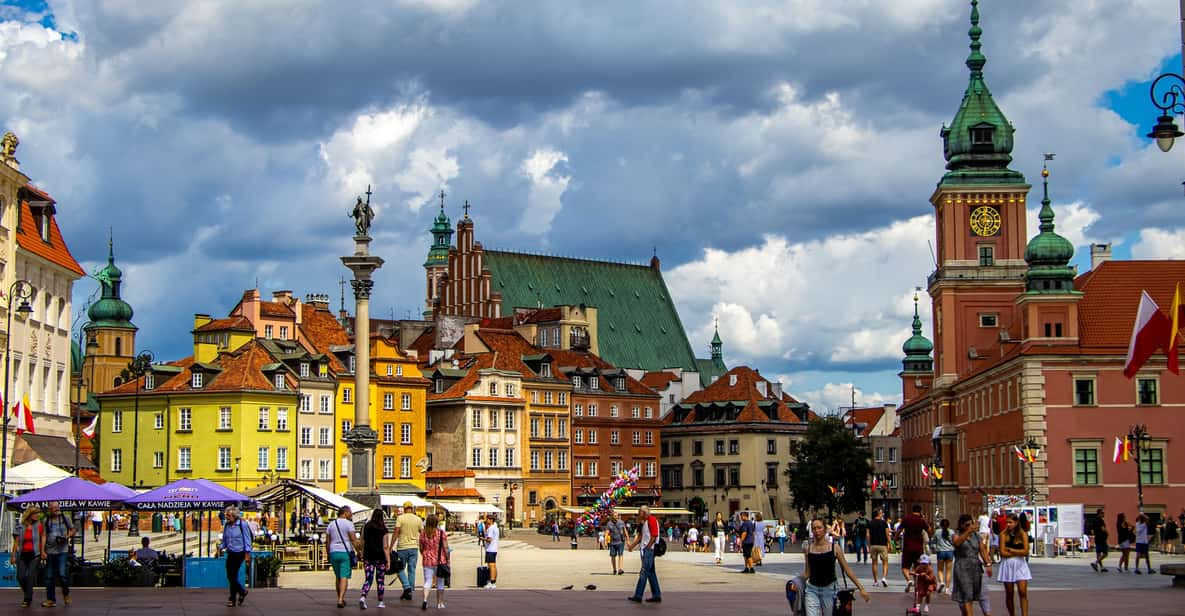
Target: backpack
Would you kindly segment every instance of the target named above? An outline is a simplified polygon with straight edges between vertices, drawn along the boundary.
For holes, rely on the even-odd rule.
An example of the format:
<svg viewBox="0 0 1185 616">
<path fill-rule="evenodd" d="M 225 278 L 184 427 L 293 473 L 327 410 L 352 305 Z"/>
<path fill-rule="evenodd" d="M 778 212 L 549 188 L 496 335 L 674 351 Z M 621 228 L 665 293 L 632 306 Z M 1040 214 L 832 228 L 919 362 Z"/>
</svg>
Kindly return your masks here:
<svg viewBox="0 0 1185 616">
<path fill-rule="evenodd" d="M 660 536 L 658 540 L 654 546 L 654 557 L 661 557 L 665 555 L 667 551 L 667 541 Z"/>
<path fill-rule="evenodd" d="M 802 574 L 798 574 L 786 581 L 785 587 L 786 597 L 789 604 L 792 616 L 805 616 L 806 611 L 805 606 L 805 580 Z"/>
</svg>

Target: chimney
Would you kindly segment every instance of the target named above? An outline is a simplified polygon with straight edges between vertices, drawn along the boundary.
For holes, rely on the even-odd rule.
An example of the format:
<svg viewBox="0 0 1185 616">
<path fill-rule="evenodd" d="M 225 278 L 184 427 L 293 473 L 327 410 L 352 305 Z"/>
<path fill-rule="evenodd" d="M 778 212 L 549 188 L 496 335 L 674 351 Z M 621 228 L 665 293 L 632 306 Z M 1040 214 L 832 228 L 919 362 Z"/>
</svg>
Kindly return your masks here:
<svg viewBox="0 0 1185 616">
<path fill-rule="evenodd" d="M 1094 270 L 1101 266 L 1102 263 L 1111 260 L 1112 254 L 1112 243 L 1092 243 L 1090 247 L 1091 259 L 1091 269 Z"/>
<path fill-rule="evenodd" d="M 779 382 L 772 382 L 771 385 L 773 397 L 778 400 L 782 399 L 782 384 L 779 380 Z"/>
<path fill-rule="evenodd" d="M 315 309 L 329 311 L 329 296 L 326 294 L 307 294 L 304 301 Z"/>
<path fill-rule="evenodd" d="M 290 290 L 279 290 L 273 292 L 273 301 L 287 305 L 290 305 L 293 297 L 293 292 Z"/>
</svg>

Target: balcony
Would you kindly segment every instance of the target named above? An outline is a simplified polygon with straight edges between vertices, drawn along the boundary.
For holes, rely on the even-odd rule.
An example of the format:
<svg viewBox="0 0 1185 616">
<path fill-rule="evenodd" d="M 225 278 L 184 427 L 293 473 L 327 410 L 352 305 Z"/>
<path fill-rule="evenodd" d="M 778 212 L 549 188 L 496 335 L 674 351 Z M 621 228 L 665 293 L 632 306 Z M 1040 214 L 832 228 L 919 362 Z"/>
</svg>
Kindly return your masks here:
<svg viewBox="0 0 1185 616">
<path fill-rule="evenodd" d="M 587 351 L 591 346 L 591 339 L 589 334 L 586 332 L 571 331 L 569 337 L 569 346 L 572 350 L 579 351 Z"/>
</svg>

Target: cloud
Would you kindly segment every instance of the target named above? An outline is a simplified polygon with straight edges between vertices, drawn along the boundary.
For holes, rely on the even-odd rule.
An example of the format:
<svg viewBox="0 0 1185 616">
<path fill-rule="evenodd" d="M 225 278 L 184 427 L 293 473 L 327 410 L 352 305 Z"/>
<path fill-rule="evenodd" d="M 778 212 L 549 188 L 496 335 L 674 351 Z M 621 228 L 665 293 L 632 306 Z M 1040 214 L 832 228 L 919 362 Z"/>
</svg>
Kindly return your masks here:
<svg viewBox="0 0 1185 616">
<path fill-rule="evenodd" d="M 1175 229 L 1144 229 L 1140 231 L 1138 241 L 1132 245 L 1132 257 L 1136 259 L 1185 259 L 1185 227 Z"/>
<path fill-rule="evenodd" d="M 853 397 L 853 383 L 834 383 L 828 382 L 818 389 L 801 392 L 790 392 L 795 398 L 810 405 L 811 409 L 820 414 L 838 414 L 840 410 L 852 407 Z M 856 386 L 855 393 L 855 401 L 856 407 L 866 407 L 881 406 L 887 403 L 898 404 L 900 400 L 900 393 L 885 394 L 877 392 L 866 392 Z"/>
<path fill-rule="evenodd" d="M 544 235 L 550 231 L 553 219 L 562 207 L 561 200 L 572 178 L 557 171 L 557 167 L 568 162 L 568 157 L 562 152 L 551 149 L 540 149 L 532 152 L 529 158 L 522 162 L 521 171 L 531 184 L 527 197 L 527 207 L 523 214 L 519 227 L 520 231 L 527 234 Z"/>
</svg>

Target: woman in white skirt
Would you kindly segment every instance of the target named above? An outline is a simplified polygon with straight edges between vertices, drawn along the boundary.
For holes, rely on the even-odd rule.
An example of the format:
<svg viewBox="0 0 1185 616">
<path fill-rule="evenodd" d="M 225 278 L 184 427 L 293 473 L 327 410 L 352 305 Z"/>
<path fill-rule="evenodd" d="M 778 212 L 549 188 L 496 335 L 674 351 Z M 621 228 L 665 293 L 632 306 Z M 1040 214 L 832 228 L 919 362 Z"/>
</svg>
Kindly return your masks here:
<svg viewBox="0 0 1185 616">
<path fill-rule="evenodd" d="M 1027 532 L 1020 525 L 1018 517 L 1015 513 L 1009 513 L 1006 527 L 1000 535 L 1000 551 L 1001 561 L 997 579 L 1004 584 L 1006 604 L 1010 616 L 1015 616 L 1013 592 L 1014 586 L 1019 597 L 1022 616 L 1029 616 L 1029 607 L 1027 593 L 1028 582 L 1032 577 L 1026 558 L 1029 551 L 1029 540 Z"/>
</svg>

